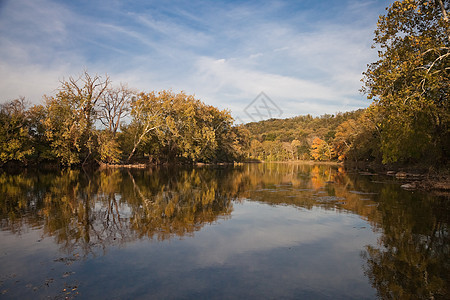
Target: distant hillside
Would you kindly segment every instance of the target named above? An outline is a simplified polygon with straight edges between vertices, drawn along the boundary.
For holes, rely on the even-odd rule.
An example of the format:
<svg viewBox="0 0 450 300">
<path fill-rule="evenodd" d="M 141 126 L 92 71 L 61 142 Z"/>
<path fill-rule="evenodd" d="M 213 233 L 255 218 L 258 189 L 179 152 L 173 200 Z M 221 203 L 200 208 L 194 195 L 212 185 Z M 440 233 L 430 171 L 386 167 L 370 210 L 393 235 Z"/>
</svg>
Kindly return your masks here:
<svg viewBox="0 0 450 300">
<path fill-rule="evenodd" d="M 306 159 L 327 160 L 340 159 L 339 154 L 335 149 L 336 133 L 340 125 L 350 120 L 354 121 L 359 119 L 365 111 L 363 108 L 355 111 L 334 114 L 336 115 L 325 114 L 319 117 L 314 117 L 310 115 L 300 116 L 284 119 L 272 119 L 245 124 L 243 127 L 249 131 L 249 146 L 247 158 L 251 160 L 278 161 Z"/>
<path fill-rule="evenodd" d="M 319 117 L 312 117 L 311 115 L 297 116 L 292 118 L 280 119 L 272 119 L 248 123 L 243 126 L 249 130 L 252 139 L 256 139 L 261 142 L 270 141 L 291 142 L 296 139 L 301 140 L 307 138 L 313 138 L 318 137 L 322 139 L 329 140 L 333 139 L 335 134 L 336 128 L 342 123 L 350 119 L 358 119 L 364 111 L 364 109 L 358 109 L 360 110 L 334 114 L 336 115 L 325 114 Z"/>
</svg>

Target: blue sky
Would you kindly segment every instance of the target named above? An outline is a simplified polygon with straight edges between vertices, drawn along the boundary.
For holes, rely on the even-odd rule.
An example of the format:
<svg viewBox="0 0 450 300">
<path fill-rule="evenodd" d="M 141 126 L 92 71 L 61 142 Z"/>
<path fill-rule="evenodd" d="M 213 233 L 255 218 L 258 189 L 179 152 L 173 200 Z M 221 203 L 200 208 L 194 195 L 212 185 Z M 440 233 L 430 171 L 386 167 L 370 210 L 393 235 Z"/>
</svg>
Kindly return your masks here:
<svg viewBox="0 0 450 300">
<path fill-rule="evenodd" d="M 168 89 L 194 94 L 205 103 L 224 109 L 230 109 L 238 122 L 251 121 L 245 110 L 262 91 L 281 110 L 277 117 L 283 118 L 306 114 L 318 115 L 366 107 L 371 103 L 360 93 L 362 73 L 368 64 L 377 60 L 376 50 L 371 49 L 373 33 L 379 16 L 392 1 L 331 0 L 265 1 L 181 1 L 73 0 L 69 1 L 35 0 L 0 0 L 0 102 L 23 96 L 33 103 L 41 103 L 43 94 L 53 95 L 64 77 L 80 75 L 86 68 L 90 74 L 109 75 L 115 86 L 122 82 L 141 91 Z"/>
</svg>

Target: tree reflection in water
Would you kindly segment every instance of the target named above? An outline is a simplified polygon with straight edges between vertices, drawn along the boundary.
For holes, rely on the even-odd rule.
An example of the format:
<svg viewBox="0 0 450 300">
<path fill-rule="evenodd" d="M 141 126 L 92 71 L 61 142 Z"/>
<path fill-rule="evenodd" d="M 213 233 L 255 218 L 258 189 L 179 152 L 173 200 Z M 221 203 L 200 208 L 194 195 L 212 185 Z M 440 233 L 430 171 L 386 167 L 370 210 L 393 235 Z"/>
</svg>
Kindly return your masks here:
<svg viewBox="0 0 450 300">
<path fill-rule="evenodd" d="M 55 174 L 28 174 L 10 175 L 3 173 L 0 177 L 2 197 L 0 208 L 2 222 L 0 228 L 19 234 L 24 227 L 42 227 L 45 235 L 54 237 L 64 250 L 70 253 L 80 251 L 85 255 L 95 252 L 98 248 L 105 250 L 107 246 L 121 244 L 146 236 L 162 240 L 176 236 L 182 236 L 193 233 L 204 225 L 214 222 L 220 217 L 228 216 L 232 210 L 232 201 L 236 196 L 236 189 L 226 182 L 229 171 L 209 169 L 169 169 L 141 171 L 113 169 L 88 174 L 79 170 L 65 170 Z"/>
<path fill-rule="evenodd" d="M 434 197 L 429 195 L 408 193 L 392 186 L 383 188 L 379 197 L 379 210 L 381 217 L 380 227 L 382 232 L 378 248 L 368 244 L 367 251 L 362 255 L 367 261 L 365 272 L 372 284 L 378 290 L 378 296 L 383 299 L 447 299 L 450 295 L 450 250 L 449 227 L 450 216 L 448 204 L 449 199 L 444 197 Z"/>
<path fill-rule="evenodd" d="M 379 245 L 368 245 L 361 255 L 365 261 L 365 272 L 380 298 L 387 299 L 418 298 L 444 298 L 450 295 L 448 282 L 450 270 L 449 254 L 449 217 L 448 198 L 403 191 L 395 184 L 387 182 L 383 184 L 373 182 L 369 176 L 347 173 L 340 167 L 323 165 L 293 164 L 259 164 L 233 167 L 161 168 L 143 170 L 128 170 L 110 169 L 88 173 L 81 170 L 66 170 L 55 173 L 35 172 L 30 171 L 19 174 L 0 173 L 0 207 L 1 229 L 17 234 L 28 228 L 41 228 L 45 236 L 54 237 L 63 250 L 69 253 L 81 252 L 84 256 L 106 251 L 108 247 L 146 238 L 161 240 L 192 235 L 206 225 L 231 216 L 234 202 L 246 199 L 274 205 L 289 205 L 306 209 L 318 207 L 339 212 L 349 212 L 367 220 L 380 235 Z"/>
</svg>

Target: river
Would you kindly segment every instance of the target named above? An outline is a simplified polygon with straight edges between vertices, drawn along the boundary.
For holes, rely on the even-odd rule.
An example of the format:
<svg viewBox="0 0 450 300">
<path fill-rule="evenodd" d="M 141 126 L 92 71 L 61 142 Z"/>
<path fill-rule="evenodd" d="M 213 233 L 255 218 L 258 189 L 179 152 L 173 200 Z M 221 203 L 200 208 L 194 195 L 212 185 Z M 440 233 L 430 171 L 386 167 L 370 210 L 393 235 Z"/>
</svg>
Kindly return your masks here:
<svg viewBox="0 0 450 300">
<path fill-rule="evenodd" d="M 424 192 L 401 190 L 399 180 L 386 176 L 347 171 L 341 166 L 305 164 L 268 163 L 233 166 L 172 167 L 144 169 L 71 170 L 51 171 L 26 170 L 14 174 L 0 172 L 0 298 L 10 299 L 315 299 L 448 299 L 450 277 L 449 198 Z"/>
</svg>

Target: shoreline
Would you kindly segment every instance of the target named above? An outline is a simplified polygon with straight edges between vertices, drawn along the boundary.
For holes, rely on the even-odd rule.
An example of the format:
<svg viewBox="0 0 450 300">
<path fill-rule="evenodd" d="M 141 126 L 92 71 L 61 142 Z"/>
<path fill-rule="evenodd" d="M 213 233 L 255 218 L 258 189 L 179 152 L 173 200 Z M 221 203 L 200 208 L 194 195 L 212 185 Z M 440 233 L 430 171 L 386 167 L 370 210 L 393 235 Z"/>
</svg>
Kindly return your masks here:
<svg viewBox="0 0 450 300">
<path fill-rule="evenodd" d="M 359 162 L 360 163 L 344 163 L 344 166 L 348 169 L 373 172 L 378 175 L 389 176 L 393 177 L 399 180 L 399 183 L 402 188 L 406 190 L 419 190 L 423 191 L 443 193 L 448 196 L 450 196 L 450 170 L 447 168 L 443 168 L 437 169 L 433 166 L 421 165 L 384 165 L 380 164 Z"/>
<path fill-rule="evenodd" d="M 262 163 L 269 164 L 295 164 L 318 165 L 342 166 L 349 171 L 355 170 L 359 172 L 376 175 L 389 176 L 398 179 L 401 187 L 406 190 L 418 190 L 443 193 L 445 195 L 450 196 L 450 171 L 448 168 L 436 169 L 432 166 L 420 165 L 385 165 L 374 163 L 360 162 L 356 163 L 352 162 L 326 161 L 302 160 L 296 160 L 294 161 L 256 161 L 234 162 L 210 163 L 196 163 L 190 164 L 168 163 L 161 164 L 147 163 L 111 164 L 101 163 L 96 167 L 100 170 L 109 169 L 144 169 L 165 166 L 190 166 L 194 167 L 211 166 L 237 166 L 241 165 Z M 42 169 L 65 169 L 62 167 L 51 163 L 45 164 L 31 165 L 26 166 L 14 164 L 0 167 L 0 171 L 15 172 L 19 169 L 23 170 Z M 93 165 L 88 167 L 95 168 Z M 81 166 L 75 168 L 84 168 Z"/>
</svg>

